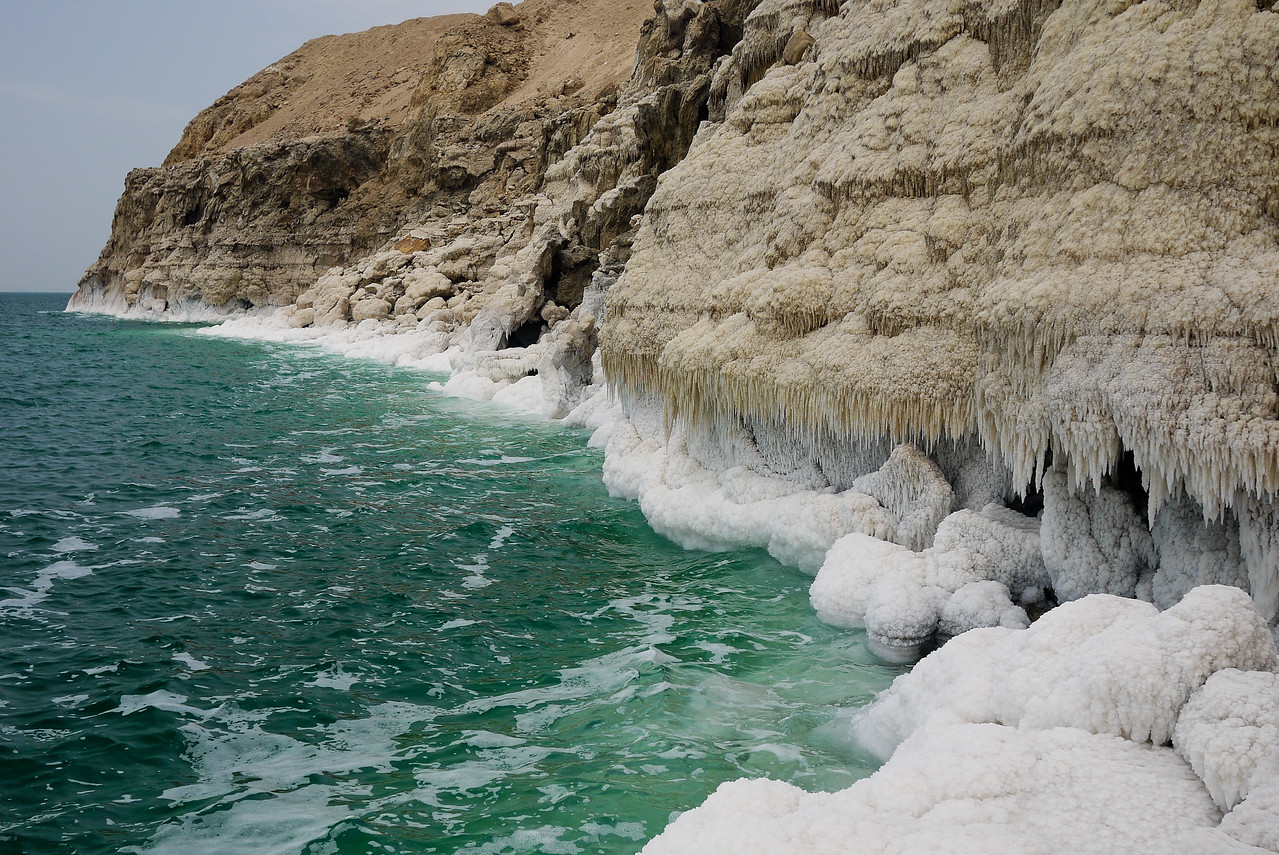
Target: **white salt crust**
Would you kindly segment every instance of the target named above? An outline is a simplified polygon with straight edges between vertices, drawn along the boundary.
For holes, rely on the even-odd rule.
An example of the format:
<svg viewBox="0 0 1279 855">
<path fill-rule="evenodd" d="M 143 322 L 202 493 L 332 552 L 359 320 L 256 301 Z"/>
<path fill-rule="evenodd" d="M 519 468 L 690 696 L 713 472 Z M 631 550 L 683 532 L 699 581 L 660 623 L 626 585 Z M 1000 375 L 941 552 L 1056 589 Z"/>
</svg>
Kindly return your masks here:
<svg viewBox="0 0 1279 855">
<path fill-rule="evenodd" d="M 644 849 L 646 855 L 724 851 L 743 853 L 919 852 L 1132 853 L 1270 851 L 1279 840 L 1279 763 L 1276 756 L 1276 650 L 1265 623 L 1246 594 L 1229 586 L 1196 587 L 1183 601 L 1162 614 L 1149 604 L 1107 595 L 1092 595 L 1057 608 L 1026 629 L 982 628 L 957 637 L 893 683 L 856 723 L 859 739 L 889 760 L 878 772 L 841 792 L 809 794 L 782 782 L 741 780 L 724 784 L 703 805 L 682 815 Z"/>
<path fill-rule="evenodd" d="M 623 393 L 660 395 L 672 417 L 689 423 L 727 418 L 783 422 L 797 440 L 817 434 L 916 441 L 975 436 L 1011 469 L 1016 486 L 1032 484 L 1050 452 L 1073 492 L 1096 488 L 1130 451 L 1149 492 L 1149 515 L 1185 492 L 1212 518 L 1253 499 L 1270 506 L 1279 488 L 1276 353 L 1279 346 L 1279 199 L 1274 190 L 1273 154 L 1279 138 L 1279 15 L 1254 0 L 1216 0 L 1195 4 L 1086 0 L 1061 3 L 924 0 L 833 5 L 764 0 L 746 21 L 744 42 L 717 74 L 727 114 L 698 134 L 687 157 L 660 178 L 624 272 L 610 292 L 602 345 L 610 379 Z M 764 67 L 801 24 L 816 41 L 795 64 Z"/>
</svg>

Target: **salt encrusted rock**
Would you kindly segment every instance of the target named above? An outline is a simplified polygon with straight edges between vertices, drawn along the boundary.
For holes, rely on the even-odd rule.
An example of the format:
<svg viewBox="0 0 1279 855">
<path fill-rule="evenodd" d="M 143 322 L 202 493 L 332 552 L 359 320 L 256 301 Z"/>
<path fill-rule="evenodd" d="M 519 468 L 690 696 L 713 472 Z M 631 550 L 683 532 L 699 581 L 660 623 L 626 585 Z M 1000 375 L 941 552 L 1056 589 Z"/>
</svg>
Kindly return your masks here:
<svg viewBox="0 0 1279 855">
<path fill-rule="evenodd" d="M 1150 531 L 1158 567 L 1153 575 L 1141 583 L 1137 595 L 1152 602 L 1161 609 L 1172 606 L 1194 587 L 1204 584 L 1230 584 L 1249 591 L 1248 571 L 1241 552 L 1238 526 L 1216 521 L 1205 521 L 1202 508 L 1186 496 L 1159 509 Z"/>
<path fill-rule="evenodd" d="M 1279 779 L 1279 675 L 1271 672 L 1228 669 L 1213 674 L 1182 708 L 1172 738 L 1174 747 L 1204 782 L 1217 805 L 1224 811 L 1230 811 L 1246 797 L 1255 785 L 1271 779 Z"/>
<path fill-rule="evenodd" d="M 388 302 L 379 298 L 373 297 L 360 300 L 351 305 L 351 321 L 358 323 L 368 319 L 379 320 L 386 318 L 391 312 L 392 307 Z"/>
<path fill-rule="evenodd" d="M 839 493 L 801 489 L 783 479 L 732 469 L 717 474 L 688 455 L 685 434 L 676 430 L 665 445 L 656 438 L 662 436 L 660 410 L 650 427 L 632 410 L 632 419 L 617 425 L 607 445 L 603 476 L 611 494 L 636 499 L 653 529 L 686 547 L 713 549 L 736 548 L 743 545 L 768 549 L 772 555 L 814 573 L 830 545 L 851 531 L 868 532 L 883 539 L 892 532 L 891 515 L 871 497 L 852 491 Z"/>
<path fill-rule="evenodd" d="M 1059 601 L 1068 601 L 1093 593 L 1105 593 L 1128 597 L 1135 595 L 1139 576 L 1154 563 L 1153 548 L 1149 530 L 1127 494 L 1108 486 L 1102 486 L 1095 492 L 1088 490 L 1072 491 L 1065 474 L 1055 471 L 1044 474 L 1044 511 L 1041 535 L 1044 563 Z"/>
<path fill-rule="evenodd" d="M 313 308 L 301 308 L 292 314 L 289 319 L 290 326 L 298 328 L 310 326 L 315 320 L 315 312 Z"/>
<path fill-rule="evenodd" d="M 978 513 L 964 509 L 946 517 L 938 527 L 933 546 L 919 553 L 860 534 L 850 534 L 833 543 L 810 589 L 810 600 L 820 619 L 839 626 L 865 626 L 875 653 L 895 661 L 912 661 L 922 653 L 939 624 L 942 635 L 952 635 L 981 626 L 1023 627 L 1029 621 L 1023 608 L 1016 604 L 1041 601 L 1048 579 L 1040 554 L 1038 522 L 992 504 Z"/>
<path fill-rule="evenodd" d="M 782 61 L 788 65 L 794 65 L 800 62 L 806 50 L 815 43 L 815 39 L 808 33 L 801 29 L 792 34 L 786 43 L 782 53 Z"/>
<path fill-rule="evenodd" d="M 952 637 L 973 629 L 989 627 L 1005 627 L 1013 629 L 1025 629 L 1029 624 L 1028 614 L 1021 606 L 1013 605 L 1008 588 L 1002 583 L 993 580 L 972 582 L 962 586 L 946 599 L 936 625 L 936 632 L 943 637 Z"/>
<path fill-rule="evenodd" d="M 742 42 L 714 77 L 724 119 L 701 133 L 686 159 L 661 178 L 634 243 L 631 260 L 610 293 L 603 338 L 604 367 L 624 393 L 662 396 L 671 418 L 686 421 L 783 419 L 801 445 L 820 435 L 913 441 L 975 438 L 1012 472 L 1014 489 L 1032 489 L 1050 457 L 1066 494 L 1106 518 L 1113 502 L 1095 495 L 1127 460 L 1138 469 L 1148 507 L 1134 509 L 1141 526 L 1184 492 L 1212 519 L 1251 502 L 1272 508 L 1279 485 L 1275 366 L 1279 232 L 1271 153 L 1279 142 L 1279 16 L 1247 0 L 1179 8 L 1072 0 L 1047 10 L 1034 3 L 949 5 L 917 0 L 889 5 L 764 0 L 748 19 Z M 1076 553 L 1045 520 L 1066 598 L 1100 590 L 1132 593 L 1144 560 L 1134 525 L 1116 560 L 1090 530 Z M 800 65 L 773 64 L 801 26 L 817 40 Z M 1273 558 L 1264 565 L 1266 600 L 1267 615 L 1279 608 L 1279 576 Z"/>
<path fill-rule="evenodd" d="M 1026 630 L 982 629 L 961 635 L 920 662 L 911 673 L 900 677 L 869 709 L 859 725 L 859 734 L 871 748 L 886 756 L 899 741 L 930 720 L 1000 723 L 1025 729 L 1073 727 L 1161 745 L 1170 739 L 1184 703 L 1212 675 L 1227 668 L 1273 672 L 1279 664 L 1273 640 L 1248 596 L 1235 587 L 1207 586 L 1192 590 L 1181 603 L 1162 613 L 1146 602 L 1096 594 L 1051 610 Z"/>
<path fill-rule="evenodd" d="M 885 853 L 949 853 L 1041 855 L 1062 852 L 1165 854 L 1186 835 L 1215 826 L 1219 815 L 1199 781 L 1171 750 L 1141 747 L 1122 739 L 1069 728 L 1026 732 L 989 723 L 932 727 L 910 738 L 875 775 L 837 793 L 808 793 L 781 781 L 743 779 L 721 785 L 701 806 L 683 814 L 642 850 L 645 855 L 689 855 L 726 850 L 743 855 L 835 855 L 851 851 Z"/>
<path fill-rule="evenodd" d="M 416 267 L 404 277 L 404 296 L 414 304 L 414 309 L 419 308 L 427 302 L 437 297 L 448 297 L 453 295 L 456 289 L 452 280 L 432 268 Z"/>
<path fill-rule="evenodd" d="M 931 545 L 938 525 L 951 510 L 953 492 L 937 465 L 914 445 L 907 443 L 897 446 L 881 469 L 855 480 L 852 489 L 874 497 L 897 518 L 894 541 L 916 551 L 922 551 Z"/>
</svg>

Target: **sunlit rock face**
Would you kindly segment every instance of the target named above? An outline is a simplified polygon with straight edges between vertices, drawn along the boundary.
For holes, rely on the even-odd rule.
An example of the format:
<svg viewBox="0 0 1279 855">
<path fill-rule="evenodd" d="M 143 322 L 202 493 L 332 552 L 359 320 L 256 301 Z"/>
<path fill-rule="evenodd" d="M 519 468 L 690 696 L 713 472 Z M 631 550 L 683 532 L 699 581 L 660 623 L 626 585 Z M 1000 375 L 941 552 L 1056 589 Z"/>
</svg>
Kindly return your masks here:
<svg viewBox="0 0 1279 855">
<path fill-rule="evenodd" d="M 739 48 L 717 71 L 711 103 L 725 118 L 700 132 L 685 160 L 663 176 L 639 230 L 630 262 L 610 293 L 602 341 L 605 368 L 623 395 L 659 397 L 669 420 L 692 432 L 718 422 L 776 425 L 793 448 L 816 448 L 834 438 L 864 445 L 908 440 L 933 451 L 955 439 L 979 442 L 1016 491 L 1043 492 L 1044 560 L 1063 600 L 1101 590 L 1173 600 L 1194 581 L 1244 582 L 1268 618 L 1279 606 L 1274 497 L 1279 488 L 1279 336 L 1279 59 L 1279 16 L 1253 2 L 964 2 L 917 0 L 830 5 L 767 0 L 749 17 Z M 1213 569 L 1176 563 L 1195 537 L 1215 538 Z M 814 43 L 783 59 L 783 48 L 802 30 Z"/>
</svg>

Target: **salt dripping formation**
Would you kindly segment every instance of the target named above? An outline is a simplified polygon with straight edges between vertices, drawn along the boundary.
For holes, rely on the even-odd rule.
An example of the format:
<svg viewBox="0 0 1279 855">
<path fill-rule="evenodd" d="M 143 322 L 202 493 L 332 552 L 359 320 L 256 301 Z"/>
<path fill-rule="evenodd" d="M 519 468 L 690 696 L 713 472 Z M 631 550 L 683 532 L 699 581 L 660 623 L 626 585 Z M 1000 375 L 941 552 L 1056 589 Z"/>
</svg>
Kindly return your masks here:
<svg viewBox="0 0 1279 855">
<path fill-rule="evenodd" d="M 959 2 L 936 0 L 832 4 L 764 0 L 747 20 L 743 40 L 717 69 L 711 103 L 725 118 L 698 134 L 687 157 L 664 176 L 647 208 L 625 271 L 609 294 L 601 347 L 606 372 L 637 420 L 614 436 L 610 465 L 616 490 L 670 506 L 693 480 L 739 496 L 737 466 L 799 483 L 814 494 L 875 496 L 869 511 L 853 498 L 803 537 L 817 545 L 832 530 L 851 536 L 828 555 L 812 594 L 819 611 L 839 623 L 865 622 L 884 647 L 917 656 L 946 613 L 951 627 L 1024 623 L 1011 609 L 1051 591 L 1063 601 L 1102 591 L 1172 605 L 1195 585 L 1220 582 L 1249 589 L 1267 619 L 1279 611 L 1279 349 L 1279 15 L 1255 2 Z M 662 454 L 670 476 L 629 477 L 626 458 Z M 754 540 L 784 557 L 796 536 L 766 525 Z M 1015 520 L 1003 509 L 1010 505 L 1038 519 Z M 873 482 L 883 463 L 899 475 Z"/>
</svg>

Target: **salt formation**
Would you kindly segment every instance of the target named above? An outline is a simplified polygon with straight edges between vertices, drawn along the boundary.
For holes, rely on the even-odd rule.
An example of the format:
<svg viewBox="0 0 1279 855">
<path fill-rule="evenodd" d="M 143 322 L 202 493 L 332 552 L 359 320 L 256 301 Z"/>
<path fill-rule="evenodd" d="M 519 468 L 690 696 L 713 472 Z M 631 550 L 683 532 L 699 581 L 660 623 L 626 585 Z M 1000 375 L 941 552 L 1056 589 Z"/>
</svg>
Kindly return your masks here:
<svg viewBox="0 0 1279 855">
<path fill-rule="evenodd" d="M 687 438 L 731 423 L 774 424 L 794 455 L 824 460 L 825 437 L 868 447 L 910 442 L 938 462 L 952 441 L 990 451 L 1000 503 L 1043 494 L 1042 555 L 1053 592 L 1062 601 L 1097 592 L 1139 595 L 1168 606 L 1196 584 L 1222 582 L 1247 586 L 1269 619 L 1279 610 L 1279 552 L 1272 506 L 1279 486 L 1278 340 L 1279 190 L 1273 166 L 1279 133 L 1279 15 L 1250 0 L 1197 3 L 944 3 L 927 0 L 842 5 L 765 0 L 747 20 L 742 41 L 716 73 L 712 104 L 724 120 L 701 131 L 686 158 L 662 177 L 638 232 L 630 262 L 609 294 L 602 343 L 604 367 L 624 400 L 658 398 Z M 942 513 L 921 521 L 905 545 L 924 551 Z M 939 610 L 944 604 L 898 588 L 902 608 Z M 784 45 L 801 34 L 812 43 L 778 63 Z"/>
<path fill-rule="evenodd" d="M 1255 788 L 1279 779 L 1279 675 L 1268 672 L 1227 669 L 1216 673 L 1190 699 L 1182 711 L 1173 734 L 1173 743 L 1178 752 L 1204 781 L 1214 801 L 1223 810 L 1230 811 Z"/>
<path fill-rule="evenodd" d="M 1025 627 L 1029 620 L 1022 606 L 1042 601 L 1049 581 L 1040 552 L 1038 522 L 993 504 L 978 512 L 963 509 L 947 516 L 937 528 L 934 546 L 920 552 L 855 533 L 841 538 L 829 550 L 809 593 L 820 619 L 838 626 L 866 627 L 873 651 L 894 661 L 915 661 L 939 629 L 945 637 L 983 626 Z"/>
<path fill-rule="evenodd" d="M 1275 680 L 1279 659 L 1266 625 L 1247 596 L 1236 588 L 1205 585 L 1162 614 L 1149 604 L 1107 595 L 1092 595 L 1054 609 L 1028 629 L 983 628 L 958 637 L 894 682 L 856 724 L 865 745 L 891 759 L 874 775 L 837 794 L 807 794 L 785 783 L 741 780 L 723 785 L 704 805 L 680 817 L 645 849 L 646 854 L 693 852 L 726 845 L 739 852 L 841 852 L 853 841 L 861 852 L 1061 852 L 1253 851 L 1248 846 L 1272 847 L 1279 838 L 1275 794 L 1279 793 L 1279 726 Z"/>
<path fill-rule="evenodd" d="M 1279 14 L 1256 0 L 939 1 L 660 0 L 642 32 L 631 79 L 587 96 L 576 77 L 513 107 L 531 60 L 520 35 L 521 16 L 560 14 L 551 2 L 498 10 L 437 50 L 404 129 L 347 128 L 352 140 L 283 147 L 291 168 L 346 145 L 363 167 L 324 175 L 361 181 L 356 203 L 377 201 L 384 177 L 409 195 L 390 209 L 362 208 L 359 234 L 320 229 L 277 293 L 264 292 L 265 272 L 220 255 L 227 204 L 189 206 L 203 164 L 136 178 L 128 197 L 114 236 L 78 304 L 175 315 L 208 306 L 287 304 L 271 317 L 229 327 L 332 342 L 451 373 L 443 393 L 492 400 L 595 428 L 611 492 L 636 499 L 656 530 L 691 548 L 757 547 L 816 576 L 809 594 L 822 620 L 864 628 L 880 656 L 908 662 L 953 636 L 874 705 L 859 732 L 891 759 L 877 776 L 840 794 L 803 794 L 785 784 L 736 782 L 675 823 L 650 851 L 704 851 L 711 841 L 745 851 L 836 851 L 851 837 L 883 851 L 1132 851 L 1279 848 L 1273 625 L 1279 614 L 1279 172 Z M 251 145 L 213 171 L 273 176 L 279 152 Z M 194 268 L 216 279 L 199 300 L 163 280 Z M 305 205 L 321 223 L 347 188 L 328 180 Z"/>
</svg>

